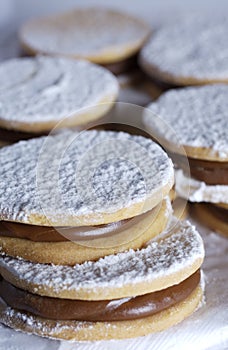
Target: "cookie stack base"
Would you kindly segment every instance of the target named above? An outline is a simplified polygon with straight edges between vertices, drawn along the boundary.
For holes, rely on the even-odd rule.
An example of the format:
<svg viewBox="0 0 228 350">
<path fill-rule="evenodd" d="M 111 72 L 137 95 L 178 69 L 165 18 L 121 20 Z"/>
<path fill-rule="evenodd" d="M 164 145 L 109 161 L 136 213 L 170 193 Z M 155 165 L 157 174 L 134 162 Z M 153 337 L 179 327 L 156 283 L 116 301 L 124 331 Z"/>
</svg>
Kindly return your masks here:
<svg viewBox="0 0 228 350">
<path fill-rule="evenodd" d="M 142 336 L 155 332 L 159 332 L 180 322 L 186 318 L 196 310 L 202 300 L 203 294 L 201 286 L 198 286 L 187 299 L 159 313 L 152 316 L 140 319 L 127 321 L 107 322 L 91 322 L 69 321 L 60 321 L 46 320 L 42 318 L 33 316 L 31 314 L 20 312 L 7 306 L 1 298 L 0 300 L 0 321 L 5 325 L 21 331 L 47 337 L 69 340 L 80 341 L 88 341 L 132 338 Z"/>
</svg>

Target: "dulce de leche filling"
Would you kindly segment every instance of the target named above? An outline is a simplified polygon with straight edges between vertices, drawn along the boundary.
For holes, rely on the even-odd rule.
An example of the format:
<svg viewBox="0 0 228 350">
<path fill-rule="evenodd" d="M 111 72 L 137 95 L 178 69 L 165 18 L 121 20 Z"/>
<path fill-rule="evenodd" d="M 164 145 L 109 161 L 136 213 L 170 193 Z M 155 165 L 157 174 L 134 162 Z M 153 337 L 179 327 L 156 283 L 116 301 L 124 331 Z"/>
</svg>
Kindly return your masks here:
<svg viewBox="0 0 228 350">
<path fill-rule="evenodd" d="M 123 228 L 125 229 L 129 226 L 133 224 L 134 225 L 139 222 L 144 218 L 151 215 L 156 214 L 157 210 L 157 206 L 155 208 L 143 214 L 137 216 L 132 219 L 127 219 L 112 223 L 104 225 L 91 226 L 69 227 L 51 227 L 31 225 L 12 222 L 2 221 L 0 223 L 0 236 L 6 237 L 27 239 L 28 240 L 36 242 L 63 242 L 71 240 L 79 241 L 82 240 L 88 240 L 107 237 L 122 232 Z"/>
<path fill-rule="evenodd" d="M 212 204 L 207 203 L 203 204 L 206 206 L 208 211 L 215 217 L 223 222 L 228 224 L 228 209 L 223 208 Z"/>
<path fill-rule="evenodd" d="M 189 165 L 191 174 L 192 177 L 200 181 L 202 181 L 209 185 L 228 185 L 228 162 L 222 162 L 210 161 L 188 158 Z M 185 172 L 188 171 L 186 162 L 186 158 L 182 156 L 174 154 L 173 158 L 177 165 L 182 168 Z"/>
<path fill-rule="evenodd" d="M 131 320 L 151 316 L 168 308 L 186 299 L 196 288 L 199 284 L 200 280 L 200 272 L 199 270 L 184 281 L 179 284 L 163 290 L 140 296 L 109 301 L 87 301 L 60 299 L 35 295 L 15 287 L 2 278 L 0 282 L 0 296 L 9 306 L 19 310 L 32 313 L 32 314 L 43 318 L 57 320 L 72 320 L 93 322 L 96 321 L 114 321 Z"/>
<path fill-rule="evenodd" d="M 46 133 L 30 133 L 18 131 L 5 129 L 4 128 L 0 128 L 0 140 L 6 142 L 10 143 L 14 143 L 21 140 L 27 140 L 33 138 L 43 136 L 48 134 Z"/>
<path fill-rule="evenodd" d="M 9 222 L 4 221 L 0 222 L 0 236 L 15 238 L 20 238 L 25 239 L 36 242 L 63 242 L 71 240 L 81 240 L 97 238 L 106 237 L 114 233 L 118 233 L 121 229 L 129 220 L 123 220 L 112 224 L 100 225 L 92 227 L 83 226 L 79 227 L 48 227 L 24 224 Z"/>
</svg>

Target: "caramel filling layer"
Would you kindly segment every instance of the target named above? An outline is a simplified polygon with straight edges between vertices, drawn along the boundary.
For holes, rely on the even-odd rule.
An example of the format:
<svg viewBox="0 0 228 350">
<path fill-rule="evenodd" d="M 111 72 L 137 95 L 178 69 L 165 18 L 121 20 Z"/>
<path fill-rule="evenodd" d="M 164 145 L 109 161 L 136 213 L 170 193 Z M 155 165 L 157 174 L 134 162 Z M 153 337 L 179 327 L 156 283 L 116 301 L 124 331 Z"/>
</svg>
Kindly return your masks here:
<svg viewBox="0 0 228 350">
<path fill-rule="evenodd" d="M 188 158 L 190 168 L 191 176 L 196 179 L 204 182 L 209 185 L 228 185 L 228 162 L 222 162 L 208 161 L 190 158 Z M 186 158 L 182 156 L 176 154 L 172 156 L 177 165 L 183 169 L 186 173 L 188 171 L 186 162 Z"/>
<path fill-rule="evenodd" d="M 29 312 L 37 316 L 48 319 L 61 320 L 72 320 L 93 322 L 98 321 L 113 321 L 132 320 L 153 315 L 166 309 L 184 300 L 196 289 L 200 282 L 200 272 L 199 270 L 184 281 L 179 284 L 160 291 L 132 298 L 127 298 L 109 301 L 86 301 L 61 299 L 39 296 L 17 288 L 12 285 L 3 279 L 0 282 L 0 296 L 9 306 L 22 311 Z"/>
<path fill-rule="evenodd" d="M 90 240 L 100 238 L 105 238 L 115 234 L 121 233 L 122 230 L 138 223 L 143 219 L 149 216 L 153 219 L 152 217 L 154 214 L 156 219 L 157 207 L 143 214 L 137 216 L 132 219 L 127 219 L 105 225 L 90 226 L 72 227 L 50 227 L 31 225 L 12 222 L 2 221 L 0 223 L 0 236 L 15 238 L 20 238 L 25 239 L 36 242 L 63 242 L 71 240 L 75 241 Z"/>
<path fill-rule="evenodd" d="M 118 233 L 123 225 L 129 220 L 124 220 L 116 223 L 91 227 L 84 226 L 80 227 L 48 227 L 31 225 L 9 222 L 4 221 L 0 222 L 0 236 L 15 238 L 20 238 L 25 239 L 36 242 L 63 242 L 71 240 L 77 240 L 77 241 L 97 238 L 106 237 L 110 235 Z"/>
<path fill-rule="evenodd" d="M 217 205 L 210 204 L 206 203 L 208 204 L 203 204 L 206 206 L 208 211 L 215 217 L 223 222 L 227 223 L 228 225 L 228 210 L 224 208 L 216 206 Z"/>
<path fill-rule="evenodd" d="M 43 136 L 48 134 L 46 133 L 30 133 L 17 131 L 0 128 L 0 140 L 9 143 L 14 143 L 21 140 L 27 140 L 33 138 Z"/>
</svg>

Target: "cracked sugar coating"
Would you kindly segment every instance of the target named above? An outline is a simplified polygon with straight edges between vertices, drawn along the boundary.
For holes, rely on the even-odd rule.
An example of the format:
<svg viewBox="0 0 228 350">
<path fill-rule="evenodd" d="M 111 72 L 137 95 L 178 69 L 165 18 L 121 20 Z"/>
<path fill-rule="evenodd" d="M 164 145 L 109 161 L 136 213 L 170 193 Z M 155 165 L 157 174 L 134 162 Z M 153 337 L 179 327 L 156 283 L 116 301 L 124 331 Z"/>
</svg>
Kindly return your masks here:
<svg viewBox="0 0 228 350">
<path fill-rule="evenodd" d="M 39 56 L 35 58 L 16 58 L 1 63 L 0 68 L 0 78 L 1 82 L 0 91 L 0 125 L 7 128 L 17 130 L 38 132 L 44 130 L 51 130 L 58 122 L 62 121 L 61 127 L 68 125 L 74 125 L 83 124 L 102 115 L 106 112 L 102 110 L 96 114 L 94 108 L 92 112 L 87 108 L 103 102 L 112 102 L 116 99 L 118 92 L 118 84 L 116 78 L 107 70 L 85 61 L 73 60 L 62 58 Z M 106 105 L 106 110 L 111 109 L 111 103 Z M 90 114 L 94 113 L 95 117 Z"/>
<path fill-rule="evenodd" d="M 143 68 L 150 74 L 154 75 L 168 82 L 179 84 L 203 83 L 215 81 L 228 82 L 228 50 L 227 45 L 228 27 L 228 23 L 227 19 L 204 19 L 193 16 L 172 26 L 167 26 L 157 32 L 157 34 L 153 35 L 142 51 L 140 60 Z"/>
<path fill-rule="evenodd" d="M 78 264 L 72 267 L 43 264 L 36 264 L 20 259 L 13 258 L 3 254 L 0 257 L 0 271 L 6 279 L 11 275 L 13 281 L 31 291 L 43 295 L 54 295 L 62 297 L 76 298 L 109 299 L 134 295 L 143 294 L 166 288 L 172 285 L 180 283 L 180 281 L 185 279 L 201 266 L 204 256 L 204 249 L 203 242 L 199 234 L 194 227 L 187 221 L 176 221 L 170 232 L 161 234 L 149 243 L 147 247 L 136 251 L 132 250 L 114 255 L 109 255 L 94 262 L 90 261 L 82 264 Z"/>
<path fill-rule="evenodd" d="M 149 139 L 120 132 L 97 131 L 93 130 L 80 133 L 66 131 L 54 136 L 44 137 L 21 142 L 0 150 L 0 219 L 4 220 L 51 226 L 64 226 L 73 225 L 78 226 L 109 223 L 134 216 L 151 209 L 160 202 L 169 192 L 173 184 L 173 165 L 165 152 L 155 143 Z"/>
<path fill-rule="evenodd" d="M 148 109 L 158 116 L 174 129 L 172 130 L 164 126 L 160 120 L 153 118 L 152 113 L 146 112 L 144 116 L 144 123 L 148 129 L 156 127 L 162 137 L 167 141 L 171 143 L 179 142 L 185 149 L 188 155 L 198 158 L 224 161 L 228 161 L 228 85 L 218 84 L 199 87 L 191 87 L 183 89 L 174 89 L 169 91 L 160 97 L 158 101 L 149 105 Z"/>
<path fill-rule="evenodd" d="M 26 23 L 21 29 L 20 36 L 22 44 L 28 51 L 46 53 L 68 55 L 66 56 L 85 58 L 98 63 L 111 63 L 128 57 L 136 53 L 140 48 L 150 32 L 149 26 L 141 20 L 115 10 L 107 9 L 106 8 L 89 8 L 79 9 L 60 15 L 34 20 Z"/>
</svg>

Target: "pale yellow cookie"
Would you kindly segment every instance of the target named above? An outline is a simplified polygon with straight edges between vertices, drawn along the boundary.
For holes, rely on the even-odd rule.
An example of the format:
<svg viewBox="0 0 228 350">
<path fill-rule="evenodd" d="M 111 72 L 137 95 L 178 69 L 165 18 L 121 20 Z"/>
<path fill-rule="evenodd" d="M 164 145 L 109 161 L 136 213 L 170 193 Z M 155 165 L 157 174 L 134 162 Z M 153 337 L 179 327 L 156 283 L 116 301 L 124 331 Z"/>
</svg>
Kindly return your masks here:
<svg viewBox="0 0 228 350">
<path fill-rule="evenodd" d="M 143 70 L 150 76 L 168 84 L 176 85 L 199 85 L 219 83 L 228 83 L 227 62 L 228 57 L 227 53 L 226 42 L 228 23 L 226 19 L 213 17 L 205 19 L 201 16 L 191 16 L 178 21 L 174 24 L 167 25 L 158 30 L 150 39 L 143 48 L 140 55 L 140 63 Z"/>
<path fill-rule="evenodd" d="M 51 131 L 54 127 L 61 128 L 72 126 L 84 125 L 101 117 L 111 109 L 118 95 L 118 83 L 114 75 L 104 68 L 85 61 L 56 57 L 38 56 L 34 58 L 17 58 L 8 60 L 0 64 L 0 78 L 1 82 L 0 95 L 0 127 L 12 130 L 30 133 L 42 133 Z"/>
<path fill-rule="evenodd" d="M 98 8 L 79 8 L 69 12 L 44 18 L 34 19 L 24 24 L 21 29 L 19 35 L 22 47 L 27 53 L 32 54 L 41 53 L 55 55 L 61 55 L 73 58 L 84 58 L 99 64 L 108 64 L 124 60 L 136 54 L 143 45 L 150 33 L 150 27 L 141 20 L 115 10 L 97 7 Z"/>
<path fill-rule="evenodd" d="M 228 89 L 228 85 L 224 84 L 216 84 L 199 87 L 190 87 L 183 89 L 176 89 L 170 90 L 165 93 L 156 101 L 148 106 L 144 113 L 143 121 L 146 128 L 163 146 L 173 153 L 184 155 L 184 150 L 188 157 L 206 161 L 211 161 L 223 163 L 228 163 L 228 130 L 227 126 L 228 122 L 227 111 Z"/>
<path fill-rule="evenodd" d="M 152 209 L 160 203 L 168 194 L 173 185 L 174 178 L 173 165 L 166 153 L 155 143 L 149 139 L 121 132 L 91 130 L 80 133 L 69 131 L 62 132 L 53 136 L 38 138 L 18 143 L 0 150 L 0 198 L 0 219 L 4 221 L 10 221 L 43 226 L 88 226 L 108 224 L 137 216 Z"/>
</svg>

